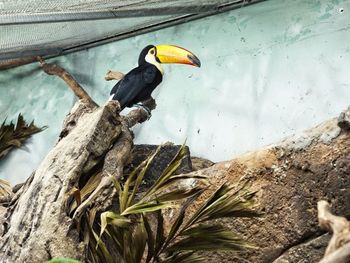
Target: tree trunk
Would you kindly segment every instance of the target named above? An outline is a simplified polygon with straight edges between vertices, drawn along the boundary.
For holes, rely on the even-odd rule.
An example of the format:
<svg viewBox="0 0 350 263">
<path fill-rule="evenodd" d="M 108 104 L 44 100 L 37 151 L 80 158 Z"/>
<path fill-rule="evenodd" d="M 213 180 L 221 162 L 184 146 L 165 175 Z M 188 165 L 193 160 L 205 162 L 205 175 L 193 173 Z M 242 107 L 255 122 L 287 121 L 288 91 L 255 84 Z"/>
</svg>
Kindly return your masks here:
<svg viewBox="0 0 350 263">
<path fill-rule="evenodd" d="M 66 257 L 85 260 L 85 247 L 78 234 L 76 223 L 85 210 L 90 207 L 94 207 L 98 211 L 104 210 L 111 204 L 114 194 L 114 190 L 112 177 L 118 179 L 123 173 L 123 169 L 130 155 L 133 143 L 133 137 L 129 129 L 137 123 L 147 120 L 148 116 L 146 112 L 141 109 L 132 110 L 125 118 L 119 115 L 120 107 L 118 101 L 110 101 L 100 108 L 96 104 L 70 74 L 63 69 L 55 65 L 51 65 L 41 61 L 42 65 L 47 73 L 61 77 L 81 100 L 76 103 L 71 112 L 65 119 L 59 142 L 49 153 L 32 175 L 13 197 L 6 211 L 2 207 L 0 214 L 3 225 L 0 243 L 0 262 L 43 262 L 54 257 Z M 86 182 L 96 166 L 102 164 L 102 179 L 98 186 L 84 202 L 78 206 L 73 216 L 69 214 L 68 204 L 73 197 L 75 189 L 79 188 L 79 184 Z M 155 101 L 151 99 L 144 103 L 152 111 L 155 107 Z"/>
</svg>

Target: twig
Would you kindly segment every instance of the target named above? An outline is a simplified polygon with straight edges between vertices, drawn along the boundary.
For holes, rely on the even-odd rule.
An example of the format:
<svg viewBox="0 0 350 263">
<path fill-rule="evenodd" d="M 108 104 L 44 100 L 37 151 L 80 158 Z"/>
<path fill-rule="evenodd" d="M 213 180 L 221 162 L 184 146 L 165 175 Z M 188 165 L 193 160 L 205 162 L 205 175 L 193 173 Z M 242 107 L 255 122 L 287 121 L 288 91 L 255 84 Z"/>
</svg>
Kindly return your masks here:
<svg viewBox="0 0 350 263">
<path fill-rule="evenodd" d="M 121 72 L 117 71 L 113 71 L 109 70 L 106 74 L 105 79 L 106 81 L 115 80 L 119 80 L 123 78 L 126 75 Z"/>
<path fill-rule="evenodd" d="M 330 211 L 330 206 L 328 202 L 323 200 L 318 202 L 317 206 L 318 208 L 318 218 L 320 227 L 330 232 L 333 232 L 333 235 L 329 243 L 325 253 L 325 258 L 321 261 L 322 263 L 327 262 L 339 263 L 342 262 L 349 262 L 350 256 L 350 250 L 346 253 L 342 253 L 342 257 L 339 257 L 338 253 L 343 250 L 344 244 L 348 247 L 350 239 L 350 224 L 348 220 L 344 217 L 338 216 L 333 215 Z M 336 258 L 338 260 L 333 260 Z"/>
<path fill-rule="evenodd" d="M 85 102 L 93 104 L 96 106 L 98 106 L 92 99 L 79 83 L 74 79 L 72 75 L 67 72 L 66 70 L 55 64 L 47 64 L 41 57 L 37 57 L 43 70 L 49 75 L 55 75 L 59 77 L 65 81 L 66 83 L 72 90 L 77 97 Z"/>
<path fill-rule="evenodd" d="M 0 70 L 5 70 L 19 66 L 31 63 L 37 61 L 37 59 L 34 55 L 34 57 L 28 57 L 12 59 L 1 61 L 0 62 Z"/>
</svg>

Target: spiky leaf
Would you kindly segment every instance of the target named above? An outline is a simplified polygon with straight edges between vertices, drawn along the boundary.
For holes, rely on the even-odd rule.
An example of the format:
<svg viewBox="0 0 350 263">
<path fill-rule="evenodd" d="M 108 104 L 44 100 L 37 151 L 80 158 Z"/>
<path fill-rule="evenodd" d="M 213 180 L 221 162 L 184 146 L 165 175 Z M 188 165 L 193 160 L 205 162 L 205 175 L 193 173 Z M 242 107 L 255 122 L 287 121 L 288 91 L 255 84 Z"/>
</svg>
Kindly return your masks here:
<svg viewBox="0 0 350 263">
<path fill-rule="evenodd" d="M 183 253 L 176 253 L 168 257 L 161 261 L 161 263 L 202 263 L 207 262 L 204 258 L 197 255 L 192 252 L 187 252 Z"/>
<path fill-rule="evenodd" d="M 244 241 L 238 236 L 231 231 L 227 229 L 221 225 L 204 225 L 200 224 L 188 229 L 181 234 L 182 239 L 177 242 L 167 249 L 170 251 L 209 251 L 216 250 L 214 251 L 227 250 L 241 250 L 245 248 L 253 248 L 252 245 Z"/>
<path fill-rule="evenodd" d="M 151 202 L 138 203 L 125 209 L 121 214 L 122 215 L 136 214 L 143 213 L 148 213 L 163 209 L 167 208 L 174 207 L 174 205 L 168 202 L 163 202 L 149 201 Z"/>
<path fill-rule="evenodd" d="M 11 122 L 10 124 L 6 124 L 6 118 L 0 127 L 0 158 L 4 156 L 14 147 L 18 147 L 22 146 L 25 141 L 32 135 L 36 133 L 40 132 L 47 128 L 46 126 L 40 128 L 34 125 L 34 121 L 28 124 L 24 121 L 23 116 L 19 113 L 16 126 Z"/>
<path fill-rule="evenodd" d="M 107 211 L 107 212 L 102 213 L 100 217 L 101 217 L 101 226 L 100 237 L 101 237 L 105 230 L 108 224 L 114 225 L 118 227 L 124 228 L 129 226 L 131 224 L 131 220 L 119 214 L 115 213 L 111 211 Z"/>
</svg>

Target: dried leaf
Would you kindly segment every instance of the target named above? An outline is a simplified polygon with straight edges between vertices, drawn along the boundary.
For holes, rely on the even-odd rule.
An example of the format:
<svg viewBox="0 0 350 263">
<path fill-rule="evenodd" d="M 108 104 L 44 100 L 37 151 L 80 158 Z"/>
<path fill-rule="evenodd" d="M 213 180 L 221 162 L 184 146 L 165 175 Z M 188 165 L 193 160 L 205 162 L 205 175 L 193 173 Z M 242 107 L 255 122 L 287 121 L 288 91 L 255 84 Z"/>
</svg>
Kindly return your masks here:
<svg viewBox="0 0 350 263">
<path fill-rule="evenodd" d="M 11 122 L 10 124 L 5 124 L 6 118 L 0 127 L 0 158 L 4 156 L 14 147 L 20 147 L 30 136 L 34 134 L 42 131 L 47 128 L 46 126 L 39 128 L 34 125 L 34 121 L 28 124 L 24 121 L 23 116 L 19 113 L 16 126 Z"/>
</svg>

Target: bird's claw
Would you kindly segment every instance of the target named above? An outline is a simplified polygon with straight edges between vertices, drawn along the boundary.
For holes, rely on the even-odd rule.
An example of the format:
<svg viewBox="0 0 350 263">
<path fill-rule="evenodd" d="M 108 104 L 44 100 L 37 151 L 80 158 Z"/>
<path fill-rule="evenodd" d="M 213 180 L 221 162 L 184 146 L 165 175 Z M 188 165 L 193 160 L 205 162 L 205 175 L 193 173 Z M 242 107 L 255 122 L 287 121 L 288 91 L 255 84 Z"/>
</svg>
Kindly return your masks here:
<svg viewBox="0 0 350 263">
<path fill-rule="evenodd" d="M 141 103 L 137 103 L 132 106 L 134 106 L 138 108 L 142 109 L 146 112 L 147 116 L 147 120 L 149 120 L 151 118 L 152 114 L 151 115 L 151 110 Z"/>
</svg>

